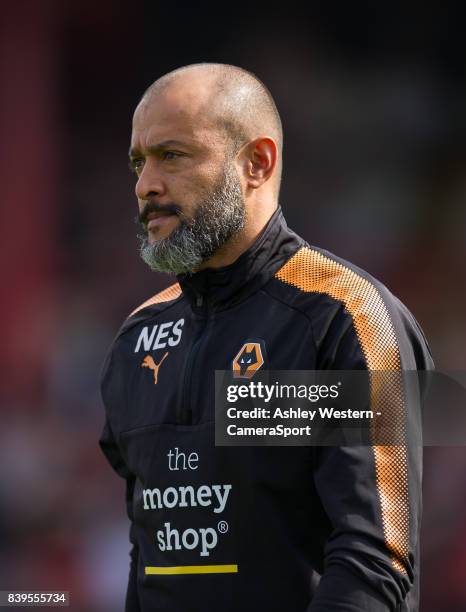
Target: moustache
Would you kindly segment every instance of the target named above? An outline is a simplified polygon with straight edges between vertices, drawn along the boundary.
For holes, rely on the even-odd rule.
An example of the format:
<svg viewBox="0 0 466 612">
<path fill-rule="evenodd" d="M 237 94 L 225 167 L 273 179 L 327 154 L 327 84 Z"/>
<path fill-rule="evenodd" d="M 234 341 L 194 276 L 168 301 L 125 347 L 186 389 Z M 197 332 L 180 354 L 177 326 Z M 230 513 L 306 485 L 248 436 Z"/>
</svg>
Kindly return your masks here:
<svg viewBox="0 0 466 612">
<path fill-rule="evenodd" d="M 171 204 L 161 205 L 154 202 L 147 202 L 144 207 L 136 217 L 134 221 L 138 222 L 144 226 L 148 223 L 148 216 L 152 213 L 160 212 L 165 213 L 171 213 L 179 215 L 177 216 L 182 216 L 182 212 L 180 207 L 175 204 Z"/>
</svg>

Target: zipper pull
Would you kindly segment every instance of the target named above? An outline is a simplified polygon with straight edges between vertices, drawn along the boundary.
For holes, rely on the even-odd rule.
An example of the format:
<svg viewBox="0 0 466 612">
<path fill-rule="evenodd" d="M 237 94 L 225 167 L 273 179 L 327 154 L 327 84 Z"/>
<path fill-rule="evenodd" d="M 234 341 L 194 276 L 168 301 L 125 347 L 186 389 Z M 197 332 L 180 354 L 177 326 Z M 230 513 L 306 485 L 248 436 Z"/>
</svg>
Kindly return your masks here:
<svg viewBox="0 0 466 612">
<path fill-rule="evenodd" d="M 197 294 L 196 301 L 196 306 L 201 307 L 203 304 L 203 296 L 201 294 Z"/>
</svg>

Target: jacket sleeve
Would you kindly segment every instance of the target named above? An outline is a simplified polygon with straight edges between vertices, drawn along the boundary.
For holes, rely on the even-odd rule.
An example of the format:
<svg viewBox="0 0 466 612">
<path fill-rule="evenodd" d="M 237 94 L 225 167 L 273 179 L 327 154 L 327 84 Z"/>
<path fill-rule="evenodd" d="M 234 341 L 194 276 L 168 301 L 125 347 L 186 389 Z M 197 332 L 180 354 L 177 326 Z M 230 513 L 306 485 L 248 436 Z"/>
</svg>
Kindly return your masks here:
<svg viewBox="0 0 466 612">
<path fill-rule="evenodd" d="M 419 572 L 418 543 L 421 513 L 422 439 L 419 401 L 411 401 L 411 394 L 419 394 L 422 390 L 404 388 L 403 376 L 398 379 L 390 377 L 386 388 L 371 389 L 371 406 L 388 410 L 393 421 L 402 423 L 403 443 L 384 446 L 376 443 L 363 446 L 314 447 L 314 482 L 322 504 L 333 528 L 324 550 L 324 568 L 319 585 L 306 612 L 379 612 L 417 610 L 417 583 Z M 400 371 L 433 368 L 431 356 L 423 335 L 413 317 L 392 295 L 390 303 L 379 308 L 376 317 L 370 308 L 358 319 L 342 305 L 336 305 L 331 320 L 318 344 L 321 369 L 349 370 L 355 369 Z"/>
<path fill-rule="evenodd" d="M 117 473 L 119 475 L 126 480 L 126 502 L 127 514 L 130 520 L 130 541 L 131 545 L 129 578 L 127 588 L 126 597 L 125 612 L 140 612 L 140 607 L 137 588 L 138 545 L 135 538 L 134 529 L 132 505 L 133 496 L 135 481 L 134 475 L 130 473 L 120 453 L 112 433 L 110 425 L 107 418 L 104 426 L 102 434 L 99 440 L 99 445 L 110 464 Z"/>
<path fill-rule="evenodd" d="M 135 532 L 133 510 L 133 496 L 136 478 L 127 465 L 121 453 L 113 432 L 111 422 L 115 415 L 115 406 L 122 396 L 124 397 L 123 385 L 121 377 L 115 375 L 114 366 L 114 344 L 109 349 L 102 369 L 100 390 L 106 413 L 105 423 L 99 442 L 101 450 L 116 473 L 126 480 L 126 509 L 130 524 L 129 538 L 131 546 L 130 551 L 130 561 L 129 576 L 126 594 L 125 612 L 140 612 L 140 607 L 137 588 L 137 575 L 139 551 Z"/>
</svg>

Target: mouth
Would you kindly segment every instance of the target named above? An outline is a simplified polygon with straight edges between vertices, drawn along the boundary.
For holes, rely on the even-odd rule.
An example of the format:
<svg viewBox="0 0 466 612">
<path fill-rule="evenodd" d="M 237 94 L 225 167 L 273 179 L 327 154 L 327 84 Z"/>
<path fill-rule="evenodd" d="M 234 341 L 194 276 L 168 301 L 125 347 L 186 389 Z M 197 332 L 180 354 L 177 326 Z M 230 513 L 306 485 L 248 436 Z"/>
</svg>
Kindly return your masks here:
<svg viewBox="0 0 466 612">
<path fill-rule="evenodd" d="M 147 216 L 146 227 L 147 231 L 151 231 L 155 230 L 159 227 L 164 225 L 170 222 L 173 217 L 177 217 L 176 213 L 169 211 L 163 212 L 159 211 L 157 212 L 152 212 Z"/>
</svg>

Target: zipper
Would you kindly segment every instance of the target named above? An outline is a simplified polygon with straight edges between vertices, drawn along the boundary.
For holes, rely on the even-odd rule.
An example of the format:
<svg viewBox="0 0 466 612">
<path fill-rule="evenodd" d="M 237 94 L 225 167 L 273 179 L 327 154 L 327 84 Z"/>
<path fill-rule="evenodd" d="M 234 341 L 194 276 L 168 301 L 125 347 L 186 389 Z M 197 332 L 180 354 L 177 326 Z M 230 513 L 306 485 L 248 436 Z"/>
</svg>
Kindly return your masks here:
<svg viewBox="0 0 466 612">
<path fill-rule="evenodd" d="M 202 321 L 200 328 L 193 342 L 187 358 L 182 390 L 182 399 L 177 416 L 177 424 L 188 425 L 192 424 L 193 420 L 192 408 L 190 402 L 193 370 L 199 350 L 204 338 L 209 316 L 209 307 L 208 303 L 201 294 L 197 294 L 196 299 L 196 307 L 203 307 L 205 316 Z"/>
</svg>

